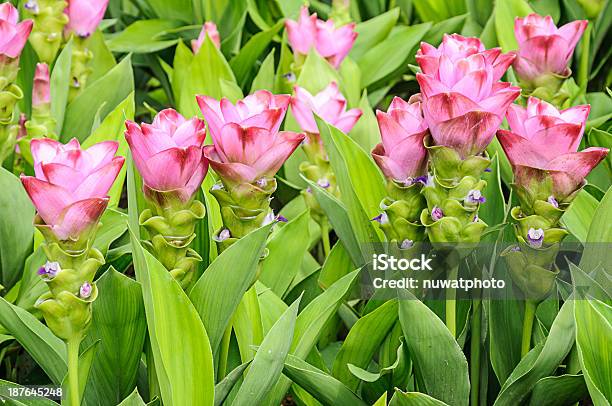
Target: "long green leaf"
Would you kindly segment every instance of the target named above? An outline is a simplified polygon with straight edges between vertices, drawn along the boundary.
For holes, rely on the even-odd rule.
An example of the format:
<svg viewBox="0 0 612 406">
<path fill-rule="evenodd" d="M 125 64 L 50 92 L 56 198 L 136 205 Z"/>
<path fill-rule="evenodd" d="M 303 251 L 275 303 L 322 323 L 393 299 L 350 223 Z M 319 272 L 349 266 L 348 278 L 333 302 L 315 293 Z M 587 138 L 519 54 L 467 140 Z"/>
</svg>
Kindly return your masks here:
<svg viewBox="0 0 612 406">
<path fill-rule="evenodd" d="M 608 246 L 612 239 L 612 230 L 609 226 L 612 222 L 612 187 L 610 187 L 599 204 L 593 216 L 598 221 L 594 221 L 589 229 L 586 240 L 585 248 L 581 259 L 579 267 L 586 272 L 589 273 L 596 269 L 599 265 L 605 265 L 610 263 L 610 251 Z"/>
<path fill-rule="evenodd" d="M 264 339 L 255 356 L 247 374 L 232 404 L 237 405 L 248 405 L 252 403 L 257 404 L 262 402 L 268 391 L 273 388 L 281 374 L 285 360 L 289 351 L 293 337 L 297 314 L 299 307 L 299 298 L 289 307 L 272 327 Z"/>
<path fill-rule="evenodd" d="M 0 297 L 0 323 L 24 348 L 55 384 L 60 384 L 67 372 L 66 353 L 66 346 L 63 341 L 58 338 L 44 325 L 31 314 L 21 308 L 12 305 Z"/>
<path fill-rule="evenodd" d="M 6 288 L 12 287 L 19 279 L 25 260 L 31 251 L 34 232 L 33 222 L 35 210 L 19 179 L 4 168 L 0 167 L 0 203 L 0 249 L 0 283 Z"/>
<path fill-rule="evenodd" d="M 433 311 L 406 291 L 398 291 L 399 297 L 399 318 L 411 358 L 414 364 L 415 372 L 419 387 L 430 396 L 454 406 L 469 405 L 469 391 L 468 364 L 459 346 L 444 324 Z"/>
<path fill-rule="evenodd" d="M 100 293 L 93 305 L 93 318 L 92 325 L 84 343 L 100 342 L 91 372 L 91 378 L 86 389 L 85 398 L 91 404 L 112 406 L 118 404 L 135 389 L 138 369 L 146 335 L 146 326 L 143 300 L 140 285 L 135 281 L 119 273 L 111 267 L 97 281 L 97 286 Z"/>
<path fill-rule="evenodd" d="M 137 238 L 132 232 L 132 249 L 137 280 L 142 284 L 145 312 L 157 375 L 164 404 L 175 406 L 192 404 L 205 406 L 214 404 L 214 376 L 212 352 L 206 331 L 196 310 L 185 293 L 160 262 L 152 255 L 143 249 Z"/>
<path fill-rule="evenodd" d="M 286 376 L 308 392 L 318 400 L 324 404 L 338 406 L 364 406 L 367 404 L 342 383 L 328 374 L 311 365 L 299 358 L 292 355 L 288 355 L 283 372 Z"/>
<path fill-rule="evenodd" d="M 609 405 L 609 401 L 612 397 L 612 382 L 611 378 L 612 364 L 612 355 L 610 351 L 612 343 L 612 308 L 603 302 L 595 300 L 574 300 L 577 335 L 576 335 L 579 358 L 589 392 L 593 401 L 596 406 Z"/>
<path fill-rule="evenodd" d="M 436 399 L 423 393 L 415 392 L 403 392 L 396 388 L 394 394 L 389 403 L 389 406 L 447 406 L 447 404 Z"/>
<path fill-rule="evenodd" d="M 213 261 L 209 267 L 200 278 L 189 293 L 190 298 L 203 323 L 210 338 L 211 347 L 216 351 L 228 323 L 246 291 L 252 283 L 257 271 L 259 261 L 272 225 L 268 225 L 256 230 L 233 244 Z"/>
<path fill-rule="evenodd" d="M 572 405 L 576 403 L 587 396 L 588 392 L 584 377 L 581 375 L 562 375 L 558 376 L 552 376 L 544 378 L 538 381 L 533 390 L 529 404 L 531 406 L 547 406 Z"/>
</svg>

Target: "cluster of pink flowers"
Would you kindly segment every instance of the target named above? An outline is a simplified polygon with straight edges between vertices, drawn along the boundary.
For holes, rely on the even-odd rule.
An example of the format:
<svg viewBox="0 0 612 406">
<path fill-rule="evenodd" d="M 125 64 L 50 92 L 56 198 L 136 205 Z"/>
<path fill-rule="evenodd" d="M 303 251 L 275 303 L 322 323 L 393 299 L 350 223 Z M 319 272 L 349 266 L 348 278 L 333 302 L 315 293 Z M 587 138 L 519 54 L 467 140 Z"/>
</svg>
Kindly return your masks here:
<svg viewBox="0 0 612 406">
<path fill-rule="evenodd" d="M 325 21 L 318 19 L 316 14 L 309 15 L 308 7 L 302 6 L 300 16 L 298 21 L 286 20 L 286 26 L 288 41 L 296 55 L 300 56 L 304 56 L 308 54 L 313 47 L 318 53 L 329 61 L 334 67 L 338 68 L 343 60 L 349 53 L 356 39 L 355 24 L 351 23 L 340 27 L 336 27 L 331 19 Z"/>
</svg>

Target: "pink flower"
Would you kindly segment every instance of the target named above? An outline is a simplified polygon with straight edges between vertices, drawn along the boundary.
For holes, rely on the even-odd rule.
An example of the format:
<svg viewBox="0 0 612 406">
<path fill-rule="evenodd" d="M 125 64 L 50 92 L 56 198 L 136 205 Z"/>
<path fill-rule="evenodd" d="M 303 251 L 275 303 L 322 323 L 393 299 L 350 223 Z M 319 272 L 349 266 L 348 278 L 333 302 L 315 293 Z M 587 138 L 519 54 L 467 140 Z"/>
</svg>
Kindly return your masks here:
<svg viewBox="0 0 612 406">
<path fill-rule="evenodd" d="M 421 108 L 421 103 L 417 102 L 411 104 L 395 96 L 387 112 L 377 111 L 377 117 L 383 142 L 375 146 L 372 152 L 372 156 L 387 178 L 406 183 L 411 183 L 425 174 L 427 163 L 427 153 L 423 142 L 428 130 L 423 118 Z"/>
<path fill-rule="evenodd" d="M 114 157 L 118 147 L 117 142 L 107 141 L 96 144 L 86 150 L 82 150 L 78 140 L 73 139 L 65 145 L 50 139 L 43 138 L 31 140 L 31 150 L 34 162 L 35 177 L 21 175 L 21 180 L 24 186 L 46 227 L 60 240 L 76 240 L 93 229 L 107 206 L 109 198 L 107 194 L 124 163 L 124 157 Z"/>
<path fill-rule="evenodd" d="M 583 183 L 586 176 L 608 153 L 608 148 L 592 147 L 577 153 L 584 130 L 586 120 L 590 110 L 590 105 L 576 106 L 560 111 L 548 103 L 531 97 L 526 108 L 516 105 L 511 105 L 506 116 L 512 131 L 501 130 L 497 133 L 499 140 L 514 169 L 516 184 L 528 186 L 533 169 L 547 172 L 553 182 L 554 199 L 562 199 L 577 190 Z"/>
<path fill-rule="evenodd" d="M 10 58 L 15 58 L 19 57 L 31 31 L 33 26 L 32 20 L 28 20 L 18 23 L 19 16 L 16 8 L 10 3 L 7 2 L 0 4 L 0 55 L 4 55 Z"/>
<path fill-rule="evenodd" d="M 35 70 L 33 88 L 32 99 L 32 103 L 33 107 L 35 107 L 50 103 L 50 79 L 49 66 L 44 63 L 38 63 Z"/>
<path fill-rule="evenodd" d="M 197 53 L 202 45 L 207 35 L 214 44 L 215 44 L 217 48 L 220 48 L 220 36 L 215 23 L 211 22 L 205 22 L 200 32 L 199 36 L 196 40 L 192 40 L 191 45 L 192 43 L 192 49 L 194 53 Z"/>
<path fill-rule="evenodd" d="M 536 85 L 544 79 L 552 75 L 566 77 L 570 74 L 568 63 L 578 42 L 588 23 L 586 20 L 577 20 L 557 28 L 550 16 L 543 17 L 536 14 L 531 14 L 524 18 L 516 18 L 514 31 L 519 47 L 518 57 L 514 62 L 513 66 L 518 77 L 523 81 L 532 85 Z"/>
<path fill-rule="evenodd" d="M 289 102 L 289 95 L 275 95 L 263 90 L 238 101 L 235 105 L 224 98 L 220 101 L 207 96 L 197 96 L 198 103 L 207 122 L 214 145 L 204 146 L 204 155 L 209 159 L 211 167 L 217 172 L 226 183 L 251 183 L 260 179 L 272 177 L 304 139 L 304 135 L 291 132 L 278 132 Z"/>
<path fill-rule="evenodd" d="M 320 55 L 328 60 L 335 68 L 339 67 L 343 59 L 347 56 L 353 45 L 357 36 L 354 23 L 349 24 L 336 28 L 332 19 L 325 21 L 317 19 L 317 13 L 310 15 L 307 6 L 302 6 L 299 21 L 287 20 L 285 24 L 288 36 L 288 41 L 296 54 L 307 55 L 313 46 Z"/>
<path fill-rule="evenodd" d="M 74 33 L 79 36 L 84 38 L 89 36 L 94 33 L 104 16 L 109 0 L 68 0 L 68 5 L 64 12 L 69 16 L 69 21 L 65 28 L 66 33 Z"/>
<path fill-rule="evenodd" d="M 423 44 L 417 54 L 417 61 L 421 67 L 423 73 L 417 73 L 417 79 L 421 88 L 424 117 L 436 145 L 446 146 L 455 149 L 461 156 L 476 155 L 484 151 L 502 122 L 507 108 L 520 95 L 520 89 L 499 80 L 512 61 L 514 55 L 502 54 L 499 49 L 486 50 L 477 38 L 466 38 L 455 34 L 451 36 L 445 36 L 439 48 L 434 48 L 428 44 Z"/>
<path fill-rule="evenodd" d="M 158 113 L 152 124 L 142 123 L 140 126 L 131 121 L 126 121 L 127 130 L 125 136 L 129 145 L 136 166 L 143 179 L 145 195 L 159 203 L 165 203 L 157 199 L 162 197 L 159 192 L 166 192 L 182 202 L 188 202 L 199 188 L 208 170 L 208 163 L 202 152 L 202 146 L 206 136 L 205 122 L 197 118 L 187 120 L 173 109 L 167 109 Z"/>
<path fill-rule="evenodd" d="M 351 132 L 350 131 L 362 115 L 362 111 L 358 108 L 346 111 L 347 101 L 340 92 L 336 83 L 332 81 L 325 89 L 314 96 L 305 89 L 298 86 L 294 87 L 295 95 L 291 99 L 291 105 L 292 111 L 302 130 L 309 133 L 316 134 L 319 132 L 314 117 L 313 113 L 318 115 L 330 124 L 336 127 L 345 133 Z"/>
</svg>

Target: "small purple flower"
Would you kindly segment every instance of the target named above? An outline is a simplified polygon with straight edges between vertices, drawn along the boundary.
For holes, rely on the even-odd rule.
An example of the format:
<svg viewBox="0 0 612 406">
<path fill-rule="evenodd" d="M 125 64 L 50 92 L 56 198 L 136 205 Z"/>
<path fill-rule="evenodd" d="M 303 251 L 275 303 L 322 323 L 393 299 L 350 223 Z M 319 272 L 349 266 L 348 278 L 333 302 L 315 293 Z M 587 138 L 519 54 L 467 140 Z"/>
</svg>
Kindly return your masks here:
<svg viewBox="0 0 612 406">
<path fill-rule="evenodd" d="M 483 171 L 488 173 L 492 172 L 492 169 L 490 167 L 486 167 L 488 168 L 484 168 L 486 169 Z"/>
<path fill-rule="evenodd" d="M 556 208 L 559 208 L 559 204 L 553 195 L 549 196 L 547 200 L 548 202 L 549 203 Z"/>
<path fill-rule="evenodd" d="M 473 218 L 472 222 L 475 223 L 479 221 L 479 217 L 478 214 L 475 214 L 474 218 Z"/>
<path fill-rule="evenodd" d="M 257 186 L 261 188 L 262 188 L 266 187 L 268 183 L 267 179 L 263 178 L 256 180 L 256 182 Z"/>
<path fill-rule="evenodd" d="M 467 195 L 465 199 L 465 202 L 472 205 L 485 203 L 486 199 L 482 194 L 480 190 L 470 190 Z"/>
<path fill-rule="evenodd" d="M 318 185 L 323 188 L 326 189 L 330 187 L 330 183 L 327 178 L 322 178 L 317 181 L 317 183 Z"/>
<path fill-rule="evenodd" d="M 420 176 L 413 179 L 413 184 L 416 183 L 420 183 L 424 185 L 426 185 L 428 181 L 428 176 Z"/>
<path fill-rule="evenodd" d="M 28 10 L 33 14 L 35 14 L 35 15 L 39 13 L 39 7 L 37 1 L 33 0 L 29 0 L 24 4 L 24 8 Z"/>
<path fill-rule="evenodd" d="M 276 218 L 276 221 L 283 222 L 283 223 L 287 223 L 288 221 L 288 219 L 283 216 L 279 214 Z"/>
<path fill-rule="evenodd" d="M 381 213 L 381 214 L 371 219 L 371 221 L 375 221 L 382 225 L 385 224 L 387 224 L 389 222 L 388 215 L 385 213 Z"/>
<path fill-rule="evenodd" d="M 85 281 L 81 286 L 79 290 L 79 296 L 84 299 L 86 299 L 90 297 L 92 292 L 92 286 L 89 282 Z"/>
<path fill-rule="evenodd" d="M 215 241 L 220 242 L 224 241 L 230 238 L 231 236 L 230 231 L 227 229 L 223 229 L 215 236 L 213 238 Z"/>
<path fill-rule="evenodd" d="M 414 244 L 413 240 L 408 239 L 404 239 L 401 243 L 399 248 L 403 250 L 411 248 L 415 245 Z"/>
<path fill-rule="evenodd" d="M 290 72 L 283 75 L 283 76 L 288 82 L 293 83 L 297 80 L 296 75 L 292 72 Z"/>
<path fill-rule="evenodd" d="M 220 182 L 216 182 L 211 188 L 212 191 L 221 190 L 223 190 L 224 189 L 224 185 Z"/>
<path fill-rule="evenodd" d="M 441 208 L 434 206 L 431 212 L 431 218 L 435 221 L 437 221 L 443 218 L 444 216 L 444 214 Z"/>
<path fill-rule="evenodd" d="M 529 245 L 535 248 L 539 248 L 542 246 L 544 235 L 544 230 L 541 228 L 536 229 L 532 228 L 530 228 L 527 234 L 527 241 Z"/>
<path fill-rule="evenodd" d="M 513 246 L 510 250 L 510 251 L 515 252 L 520 252 L 521 250 L 519 246 L 517 245 L 515 246 Z"/>
<path fill-rule="evenodd" d="M 307 193 L 312 194 L 312 190 L 311 187 L 307 187 L 306 190 Z"/>
<path fill-rule="evenodd" d="M 50 280 L 54 278 L 61 269 L 60 264 L 57 262 L 51 262 L 47 261 L 44 265 L 39 268 L 37 273 L 44 279 L 46 280 Z"/>
</svg>

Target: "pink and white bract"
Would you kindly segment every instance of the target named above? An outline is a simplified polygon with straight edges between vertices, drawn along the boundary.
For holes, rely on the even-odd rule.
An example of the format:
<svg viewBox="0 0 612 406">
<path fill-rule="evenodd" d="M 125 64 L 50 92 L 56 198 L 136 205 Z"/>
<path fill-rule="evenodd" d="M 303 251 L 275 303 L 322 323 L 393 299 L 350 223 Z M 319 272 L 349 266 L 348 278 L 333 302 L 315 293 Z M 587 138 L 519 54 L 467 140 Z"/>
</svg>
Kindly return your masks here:
<svg viewBox="0 0 612 406">
<path fill-rule="evenodd" d="M 75 33 L 76 35 L 84 38 L 89 36 L 94 33 L 104 16 L 109 0 L 68 0 L 68 5 L 65 11 L 69 18 L 69 21 L 65 28 L 66 33 Z"/>
<path fill-rule="evenodd" d="M 173 109 L 166 109 L 157 114 L 152 124 L 142 123 L 140 126 L 130 120 L 126 122 L 127 129 L 125 136 L 130 147 L 135 164 L 143 178 L 145 193 L 149 195 L 156 192 L 168 192 L 183 202 L 189 201 L 200 186 L 207 172 L 208 163 L 202 152 L 202 146 L 206 136 L 204 121 L 197 118 L 187 120 Z"/>
<path fill-rule="evenodd" d="M 117 142 L 107 141 L 96 144 L 87 149 L 82 149 L 76 138 L 65 144 L 50 139 L 35 139 L 30 143 L 34 164 L 35 176 L 21 176 L 21 180 L 26 190 L 44 223 L 59 240 L 76 240 L 97 224 L 109 201 L 107 194 L 124 163 L 124 157 L 114 157 L 118 147 Z"/>
<path fill-rule="evenodd" d="M 332 82 L 323 90 L 314 96 L 304 88 L 297 86 L 294 87 L 295 95 L 291 99 L 291 109 L 302 130 L 306 132 L 315 134 L 319 132 L 314 117 L 313 112 L 330 124 L 336 127 L 345 133 L 349 133 L 361 116 L 363 112 L 358 108 L 347 110 L 347 101 L 340 92 L 336 82 Z"/>
<path fill-rule="evenodd" d="M 18 11 L 10 2 L 0 4 L 0 56 L 4 55 L 10 58 L 15 58 L 19 57 L 31 31 L 34 23 L 29 19 L 18 23 L 19 17 Z"/>
<path fill-rule="evenodd" d="M 515 170 L 516 182 L 526 186 L 531 182 L 529 168 L 545 171 L 552 177 L 554 198 L 561 199 L 569 195 L 582 185 L 586 177 L 607 155 L 609 149 L 600 147 L 591 147 L 579 152 L 578 150 L 590 109 L 590 105 L 580 105 L 560 111 L 547 102 L 530 97 L 526 108 L 514 104 L 508 109 L 507 118 L 511 131 L 499 130 L 498 137 L 501 144 Z"/>
</svg>

